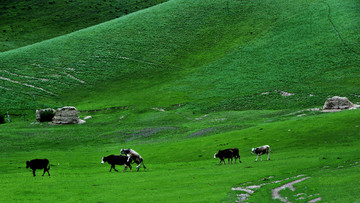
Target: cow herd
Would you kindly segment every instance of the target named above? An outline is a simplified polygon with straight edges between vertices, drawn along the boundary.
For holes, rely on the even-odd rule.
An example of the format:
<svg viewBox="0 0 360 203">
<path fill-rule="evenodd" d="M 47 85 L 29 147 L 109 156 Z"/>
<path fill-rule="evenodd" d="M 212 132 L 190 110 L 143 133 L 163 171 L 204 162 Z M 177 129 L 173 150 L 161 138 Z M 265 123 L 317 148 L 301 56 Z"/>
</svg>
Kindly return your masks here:
<svg viewBox="0 0 360 203">
<path fill-rule="evenodd" d="M 143 158 L 137 152 L 132 149 L 120 149 L 120 155 L 110 155 L 102 158 L 101 162 L 102 164 L 107 163 L 111 165 L 109 173 L 113 169 L 117 172 L 119 171 L 115 167 L 115 165 L 124 165 L 124 173 L 127 169 L 128 166 L 132 172 L 132 163 L 137 163 L 137 171 L 139 171 L 141 165 L 146 169 Z M 228 163 L 233 163 L 233 158 L 235 158 L 235 164 L 236 162 L 237 158 L 240 164 L 241 162 L 238 148 L 231 148 L 227 149 L 221 150 L 214 154 L 214 159 L 219 158 L 220 160 L 219 166 L 223 163 L 225 164 L 225 159 L 228 159 Z M 26 168 L 31 168 L 33 171 L 33 176 L 37 176 L 35 173 L 36 169 L 44 169 L 42 177 L 47 172 L 50 177 L 49 169 L 50 169 L 49 159 L 34 159 L 30 161 L 26 161 Z M 257 154 L 256 162 L 260 156 L 261 162 L 262 160 L 261 155 L 265 154 L 269 155 L 268 156 L 267 160 L 270 160 L 270 152 L 272 152 L 269 145 L 265 145 L 257 148 L 252 148 L 252 154 Z"/>
</svg>

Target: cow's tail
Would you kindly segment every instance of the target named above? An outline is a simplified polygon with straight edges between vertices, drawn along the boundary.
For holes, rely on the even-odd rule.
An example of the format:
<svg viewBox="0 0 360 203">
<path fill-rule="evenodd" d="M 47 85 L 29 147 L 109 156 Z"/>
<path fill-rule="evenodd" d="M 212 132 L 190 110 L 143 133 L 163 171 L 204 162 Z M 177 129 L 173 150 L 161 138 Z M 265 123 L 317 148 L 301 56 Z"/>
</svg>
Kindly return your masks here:
<svg viewBox="0 0 360 203">
<path fill-rule="evenodd" d="M 144 162 L 143 158 L 141 162 L 144 168 L 145 170 L 146 168 L 146 167 L 144 163 Z"/>
</svg>

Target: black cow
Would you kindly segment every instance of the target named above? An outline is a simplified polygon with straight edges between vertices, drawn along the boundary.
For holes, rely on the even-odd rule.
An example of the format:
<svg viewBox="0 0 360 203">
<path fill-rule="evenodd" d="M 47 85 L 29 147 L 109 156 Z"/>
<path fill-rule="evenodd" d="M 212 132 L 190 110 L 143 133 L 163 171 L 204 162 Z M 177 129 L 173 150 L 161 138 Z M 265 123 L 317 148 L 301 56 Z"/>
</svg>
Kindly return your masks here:
<svg viewBox="0 0 360 203">
<path fill-rule="evenodd" d="M 44 169 L 43 175 L 42 175 L 43 177 L 46 171 L 50 177 L 49 168 L 50 170 L 49 160 L 47 159 L 34 159 L 30 161 L 26 161 L 26 168 L 30 168 L 29 167 L 33 170 L 33 176 L 37 176 L 35 174 L 36 169 Z"/>
<path fill-rule="evenodd" d="M 131 162 L 129 161 L 127 156 L 117 155 L 108 155 L 110 156 L 102 157 L 101 163 L 104 164 L 106 162 L 111 165 L 110 171 L 109 171 L 110 173 L 113 168 L 117 173 L 118 171 L 115 167 L 115 165 L 124 165 L 125 167 L 123 172 L 125 172 L 127 168 L 128 165 L 130 169 L 130 171 L 132 171 Z"/>
<path fill-rule="evenodd" d="M 230 149 L 225 149 L 225 151 L 232 151 L 233 153 L 233 155 L 235 159 L 235 163 L 236 163 L 236 159 L 239 159 L 239 163 L 242 163 L 241 159 L 240 161 L 239 149 L 237 148 L 232 148 Z"/>
<path fill-rule="evenodd" d="M 236 164 L 236 159 L 239 159 L 240 164 L 241 162 L 238 148 L 230 148 L 232 149 L 219 150 L 217 154 L 216 152 L 214 155 L 215 160 L 217 158 L 221 159 L 219 164 L 221 165 L 222 161 L 225 165 L 225 161 L 224 161 L 227 157 L 229 164 L 231 158 L 231 165 L 233 161 L 233 158 L 235 158 L 235 162 Z"/>
<path fill-rule="evenodd" d="M 217 154 L 216 152 L 214 155 L 214 159 L 219 158 L 220 160 L 219 166 L 220 165 L 221 165 L 223 161 L 224 165 L 225 163 L 224 159 L 226 158 L 228 159 L 228 163 L 229 163 L 231 158 L 231 164 L 234 156 L 233 153 L 233 151 L 231 150 L 219 150 Z"/>
</svg>

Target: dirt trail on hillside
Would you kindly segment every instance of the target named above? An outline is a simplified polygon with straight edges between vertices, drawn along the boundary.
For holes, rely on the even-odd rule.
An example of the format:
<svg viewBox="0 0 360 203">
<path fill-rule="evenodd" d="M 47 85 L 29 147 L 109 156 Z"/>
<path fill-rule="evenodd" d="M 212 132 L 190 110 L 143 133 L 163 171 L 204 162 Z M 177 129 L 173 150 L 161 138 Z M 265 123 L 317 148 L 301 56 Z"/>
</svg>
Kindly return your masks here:
<svg viewBox="0 0 360 203">
<path fill-rule="evenodd" d="M 280 195 L 279 193 L 280 191 L 285 189 L 288 188 L 292 191 L 295 191 L 295 188 L 292 186 L 295 184 L 303 181 L 311 177 L 305 177 L 300 179 L 299 179 L 283 185 L 279 187 L 272 190 L 272 195 L 273 199 L 278 199 L 283 202 L 289 203 L 291 201 L 289 201 L 285 198 Z"/>
<path fill-rule="evenodd" d="M 293 192 L 296 189 L 292 186 L 295 184 L 306 180 L 310 178 L 311 177 L 303 177 L 306 176 L 301 174 L 301 175 L 296 176 L 274 181 L 261 184 L 257 185 L 250 185 L 243 187 L 238 187 L 232 188 L 232 190 L 244 192 L 245 193 L 239 194 L 237 195 L 238 199 L 237 202 L 243 202 L 247 200 L 255 191 L 260 189 L 264 186 L 266 185 L 275 184 L 293 179 L 297 179 L 297 180 L 287 183 L 283 185 L 272 190 L 272 198 L 275 199 L 279 199 L 280 201 L 289 203 L 290 201 L 287 200 L 287 197 L 284 197 L 280 196 L 279 192 L 286 188 L 290 188 Z M 296 199 L 299 200 L 304 199 L 306 196 L 306 198 L 310 198 L 314 196 L 318 196 L 319 194 L 308 195 L 301 193 L 294 196 L 300 196 Z M 316 202 L 321 200 L 322 199 L 320 196 L 309 201 L 310 202 Z M 269 179 L 274 177 L 268 177 Z"/>
<path fill-rule="evenodd" d="M 44 88 L 33 86 L 35 85 L 31 85 L 26 83 L 22 83 L 18 81 L 13 80 L 9 78 L 7 78 L 0 76 L 0 79 L 6 81 L 16 84 L 22 85 L 28 87 L 40 90 L 49 94 L 57 96 L 58 95 L 54 93 L 44 89 Z"/>
</svg>

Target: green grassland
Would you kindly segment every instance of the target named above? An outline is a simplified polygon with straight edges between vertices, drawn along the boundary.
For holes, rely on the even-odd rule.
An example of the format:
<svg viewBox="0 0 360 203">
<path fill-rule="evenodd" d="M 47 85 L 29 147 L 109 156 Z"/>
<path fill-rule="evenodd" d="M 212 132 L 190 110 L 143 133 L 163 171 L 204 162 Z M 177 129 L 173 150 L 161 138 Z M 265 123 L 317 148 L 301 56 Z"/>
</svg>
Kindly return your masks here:
<svg viewBox="0 0 360 203">
<path fill-rule="evenodd" d="M 281 202 L 272 198 L 272 190 L 301 177 L 310 177 L 294 185 L 295 191 L 286 189 L 279 192 L 291 202 L 305 202 L 320 197 L 322 202 L 356 202 L 360 201 L 359 186 L 355 180 L 359 179 L 360 145 L 360 110 L 349 110 L 333 113 L 324 113 L 310 109 L 322 106 L 327 98 L 335 95 L 348 97 L 353 103 L 359 104 L 360 44 L 359 1 L 355 0 L 221 0 L 117 1 L 113 0 L 95 1 L 29 1 L 0 2 L 0 42 L 0 94 L 0 113 L 9 112 L 11 121 L 0 125 L 0 201 L 13 202 L 112 202 L 235 202 L 242 193 L 231 188 L 259 186 L 248 198 L 247 202 Z M 81 119 L 89 115 L 93 118 L 80 125 L 54 125 L 36 122 L 34 113 L 36 108 L 61 107 L 67 105 L 76 106 Z M 101 157 L 119 153 L 121 148 L 133 148 L 143 156 L 147 167 L 139 172 L 109 173 L 110 165 L 100 165 Z M 239 147 L 242 163 L 219 165 L 212 155 L 220 149 Z M 35 179 L 25 165 L 25 161 L 35 158 L 48 158 L 51 163 L 50 176 L 41 177 L 42 171 L 38 170 Z M 251 154 L 251 148 L 267 144 L 272 148 L 271 160 L 254 162 L 256 156 Z M 282 91 L 295 94 L 291 96 L 281 96 Z"/>
<path fill-rule="evenodd" d="M 2 200 L 17 201 L 84 201 L 99 202 L 120 201 L 126 191 L 128 201 L 145 202 L 204 202 L 235 201 L 237 192 L 230 189 L 247 183 L 258 184 L 267 182 L 261 179 L 272 177 L 274 181 L 303 174 L 311 178 L 295 186 L 297 192 L 283 191 L 283 195 L 292 198 L 294 194 L 303 193 L 310 195 L 318 194 L 325 202 L 353 202 L 359 198 L 357 184 L 352 181 L 359 178 L 359 110 L 323 114 L 308 112 L 301 116 L 284 111 L 217 112 L 206 116 L 180 114 L 176 111 L 140 114 L 131 110 L 110 110 L 101 112 L 81 112 L 81 117 L 89 115 L 94 116 L 86 124 L 72 126 L 68 125 L 58 126 L 46 124 L 32 124 L 20 120 L 9 124 L 3 125 L 1 129 L 1 178 Z M 144 158 L 147 169 L 139 172 L 109 173 L 110 165 L 100 165 L 101 156 L 118 153 L 122 147 L 130 147 L 137 150 Z M 47 157 L 51 162 L 51 177 L 41 177 L 41 170 L 37 172 L 38 176 L 33 178 L 30 170 L 25 168 L 25 161 L 35 157 Z M 219 160 L 213 158 L 213 154 L 220 148 L 239 147 L 242 163 L 218 165 Z M 273 152 L 270 161 L 254 162 L 255 156 L 250 154 L 251 148 L 264 143 L 271 144 Z M 265 186 L 255 192 L 248 201 L 252 202 L 272 202 L 271 189 L 282 185 L 278 183 Z M 203 131 L 210 128 L 214 130 Z"/>
</svg>

